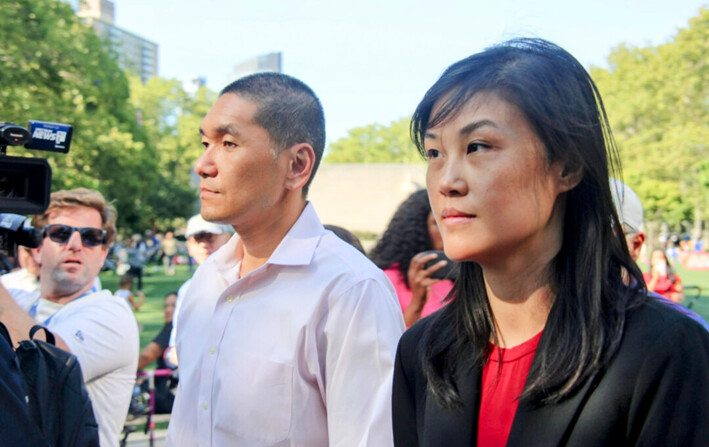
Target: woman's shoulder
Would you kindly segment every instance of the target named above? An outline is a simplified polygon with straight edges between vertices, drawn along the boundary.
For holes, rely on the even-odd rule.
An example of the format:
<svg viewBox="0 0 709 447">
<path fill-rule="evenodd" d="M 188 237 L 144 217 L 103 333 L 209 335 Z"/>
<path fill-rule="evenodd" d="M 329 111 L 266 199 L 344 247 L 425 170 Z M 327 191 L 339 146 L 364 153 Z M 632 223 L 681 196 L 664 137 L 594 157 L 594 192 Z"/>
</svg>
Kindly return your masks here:
<svg viewBox="0 0 709 447">
<path fill-rule="evenodd" d="M 667 340 L 687 338 L 691 340 L 697 338 L 709 340 L 709 326 L 701 317 L 682 306 L 656 294 L 650 293 L 643 303 L 629 310 L 626 323 L 626 332 L 630 334 L 639 333 L 647 343 L 661 339 Z"/>
<path fill-rule="evenodd" d="M 417 363 L 420 356 L 421 349 L 424 342 L 424 336 L 429 327 L 433 326 L 438 315 L 439 314 L 433 314 L 421 319 L 404 332 L 399 342 L 399 349 L 403 361 L 413 361 Z"/>
</svg>

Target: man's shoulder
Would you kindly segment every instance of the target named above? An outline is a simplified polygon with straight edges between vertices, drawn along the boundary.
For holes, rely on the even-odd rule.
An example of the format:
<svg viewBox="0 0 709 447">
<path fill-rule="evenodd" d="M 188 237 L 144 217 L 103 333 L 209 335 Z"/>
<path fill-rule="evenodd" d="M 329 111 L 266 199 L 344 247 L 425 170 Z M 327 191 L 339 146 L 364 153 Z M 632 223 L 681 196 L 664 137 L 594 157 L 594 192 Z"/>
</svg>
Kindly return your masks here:
<svg viewBox="0 0 709 447">
<path fill-rule="evenodd" d="M 38 291 L 30 291 L 23 289 L 11 288 L 7 290 L 10 295 L 21 308 L 26 311 L 32 306 L 32 304 L 38 300 L 40 296 Z"/>
<path fill-rule="evenodd" d="M 380 281 L 389 282 L 383 271 L 376 266 L 371 260 L 358 250 L 335 235 L 326 233 L 322 237 L 320 243 L 316 249 L 313 262 L 319 269 L 323 266 L 354 281 L 360 281 L 369 279 Z"/>
<path fill-rule="evenodd" d="M 89 293 L 72 301 L 67 303 L 68 309 L 72 308 L 78 311 L 84 311 L 89 310 L 92 312 L 101 311 L 113 314 L 116 319 L 124 318 L 125 319 L 134 319 L 133 313 L 125 299 L 113 294 L 108 290 L 104 289 L 99 291 Z"/>
</svg>

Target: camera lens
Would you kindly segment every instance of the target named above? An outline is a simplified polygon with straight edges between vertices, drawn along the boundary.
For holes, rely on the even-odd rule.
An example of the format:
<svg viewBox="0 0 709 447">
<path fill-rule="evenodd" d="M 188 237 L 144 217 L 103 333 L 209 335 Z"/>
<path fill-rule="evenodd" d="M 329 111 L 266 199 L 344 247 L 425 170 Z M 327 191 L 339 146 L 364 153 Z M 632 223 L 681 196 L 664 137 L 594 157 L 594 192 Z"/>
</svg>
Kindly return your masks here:
<svg viewBox="0 0 709 447">
<path fill-rule="evenodd" d="M 12 198 L 16 197 L 16 192 L 15 183 L 14 179 L 12 175 L 8 173 L 0 173 L 0 197 L 7 198 Z"/>
</svg>

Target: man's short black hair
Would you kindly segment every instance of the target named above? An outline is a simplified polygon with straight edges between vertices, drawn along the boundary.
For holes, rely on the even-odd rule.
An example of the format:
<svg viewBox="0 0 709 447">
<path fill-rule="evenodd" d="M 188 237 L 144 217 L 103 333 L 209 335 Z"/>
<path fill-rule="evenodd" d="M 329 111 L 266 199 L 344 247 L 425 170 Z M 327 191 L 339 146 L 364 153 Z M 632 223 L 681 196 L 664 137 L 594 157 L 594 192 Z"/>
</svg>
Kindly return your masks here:
<svg viewBox="0 0 709 447">
<path fill-rule="evenodd" d="M 323 108 L 315 93 L 303 82 L 285 74 L 270 72 L 263 72 L 241 78 L 228 85 L 220 92 L 220 96 L 226 94 L 235 94 L 258 105 L 258 110 L 254 117 L 254 123 L 264 128 L 276 145 L 277 153 L 296 144 L 307 143 L 311 145 L 315 153 L 315 161 L 310 178 L 302 190 L 305 196 L 316 172 L 323 154 L 325 142 L 325 122 Z"/>
</svg>

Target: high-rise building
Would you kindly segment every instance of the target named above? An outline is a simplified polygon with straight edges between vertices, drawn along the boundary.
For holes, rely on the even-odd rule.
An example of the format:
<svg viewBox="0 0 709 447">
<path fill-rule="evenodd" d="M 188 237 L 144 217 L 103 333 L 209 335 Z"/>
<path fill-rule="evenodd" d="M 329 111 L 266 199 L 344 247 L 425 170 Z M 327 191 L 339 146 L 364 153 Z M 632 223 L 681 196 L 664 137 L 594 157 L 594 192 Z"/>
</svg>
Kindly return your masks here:
<svg viewBox="0 0 709 447">
<path fill-rule="evenodd" d="M 241 77 L 254 73 L 268 71 L 282 73 L 282 57 L 280 52 L 275 52 L 257 56 L 237 64 L 232 71 L 231 80 L 235 80 Z"/>
<path fill-rule="evenodd" d="M 113 50 L 117 53 L 119 65 L 124 69 L 129 70 L 139 75 L 143 83 L 149 78 L 158 74 L 158 65 L 157 61 L 158 45 L 142 37 L 118 27 L 114 24 L 115 8 L 113 2 L 108 0 L 78 0 L 78 9 L 74 9 L 83 22 L 92 27 L 97 36 L 109 42 Z M 71 2 L 73 7 L 77 2 Z"/>
</svg>

